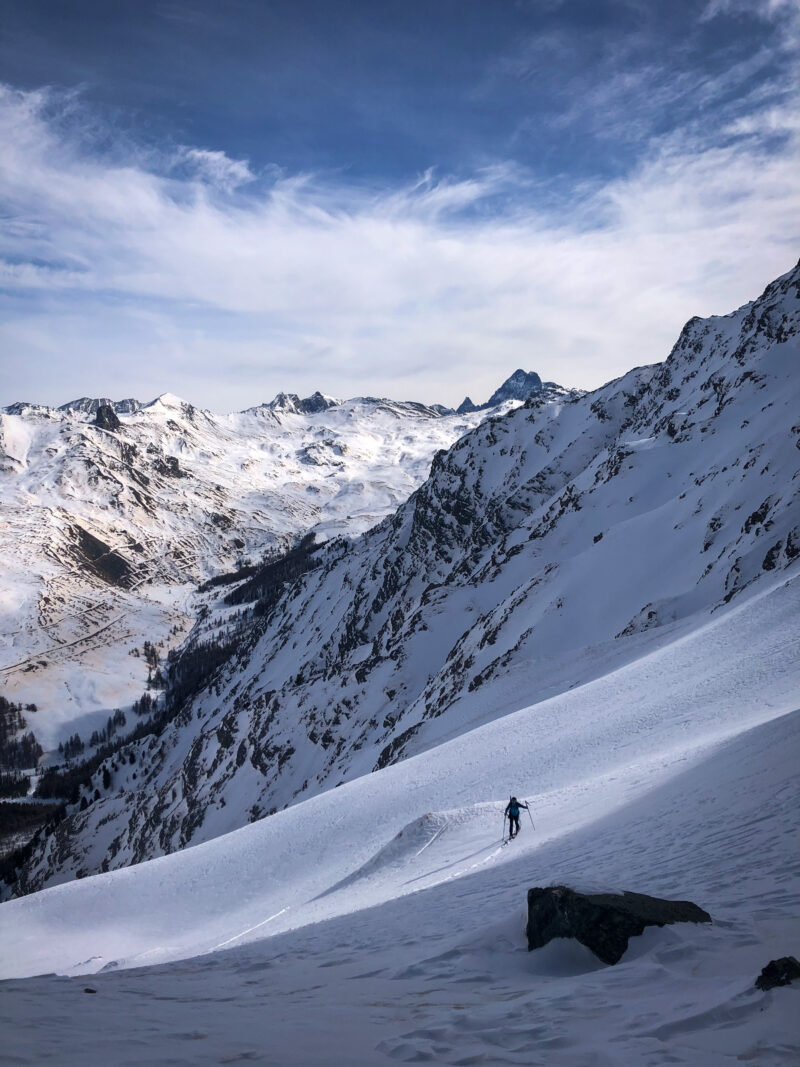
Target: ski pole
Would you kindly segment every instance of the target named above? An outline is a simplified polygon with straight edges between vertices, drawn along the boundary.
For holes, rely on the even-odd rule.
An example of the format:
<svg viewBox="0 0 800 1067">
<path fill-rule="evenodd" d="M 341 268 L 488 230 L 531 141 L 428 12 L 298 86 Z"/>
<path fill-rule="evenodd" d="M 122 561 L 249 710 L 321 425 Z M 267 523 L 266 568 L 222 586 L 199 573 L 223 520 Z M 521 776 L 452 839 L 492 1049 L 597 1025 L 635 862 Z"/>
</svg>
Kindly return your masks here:
<svg viewBox="0 0 800 1067">
<path fill-rule="evenodd" d="M 528 810 L 529 817 L 531 820 L 532 826 L 535 833 L 535 825 L 533 821 L 532 816 L 530 812 L 530 809 L 526 807 L 527 812 Z"/>
</svg>

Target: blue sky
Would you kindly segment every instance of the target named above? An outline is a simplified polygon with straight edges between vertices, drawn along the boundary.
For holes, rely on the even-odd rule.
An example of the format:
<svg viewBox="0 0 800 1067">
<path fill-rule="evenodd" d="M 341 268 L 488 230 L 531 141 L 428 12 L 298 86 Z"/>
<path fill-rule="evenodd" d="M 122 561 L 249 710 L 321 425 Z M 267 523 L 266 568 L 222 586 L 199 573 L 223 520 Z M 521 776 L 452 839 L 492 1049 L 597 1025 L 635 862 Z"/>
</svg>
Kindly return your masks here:
<svg viewBox="0 0 800 1067">
<path fill-rule="evenodd" d="M 80 394 L 151 397 L 166 389 L 221 411 L 266 400 L 279 390 L 376 394 L 457 404 L 465 392 L 480 400 L 519 365 L 569 385 L 594 387 L 637 364 L 663 359 L 686 317 L 730 310 L 751 297 L 798 257 L 798 65 L 800 17 L 796 0 L 702 0 L 684 3 L 457 0 L 418 2 L 84 2 L 28 0 L 8 12 L 0 41 L 0 356 L 0 404 L 23 399 L 57 404 Z"/>
</svg>

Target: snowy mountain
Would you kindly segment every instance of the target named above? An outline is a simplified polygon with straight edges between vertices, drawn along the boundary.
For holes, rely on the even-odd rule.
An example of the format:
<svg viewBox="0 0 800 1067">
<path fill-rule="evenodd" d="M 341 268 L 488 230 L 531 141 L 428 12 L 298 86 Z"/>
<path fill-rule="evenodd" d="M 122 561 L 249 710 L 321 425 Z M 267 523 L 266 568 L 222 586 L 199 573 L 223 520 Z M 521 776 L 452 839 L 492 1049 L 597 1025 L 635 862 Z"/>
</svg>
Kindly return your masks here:
<svg viewBox="0 0 800 1067">
<path fill-rule="evenodd" d="M 753 981 L 769 960 L 796 953 L 800 731 L 797 372 L 800 271 L 796 268 L 738 313 L 688 324 L 668 359 L 553 410 L 535 402 L 484 424 L 437 458 L 430 479 L 390 518 L 355 541 L 302 549 L 223 586 L 223 596 L 170 669 L 172 693 L 193 662 L 219 648 L 223 618 L 252 604 L 247 620 L 228 619 L 230 646 L 210 668 L 213 676 L 153 731 L 114 751 L 65 820 L 41 837 L 21 877 L 53 888 L 0 904 L 3 1049 L 15 1063 L 212 1063 L 243 1061 L 338 1067 L 413 1062 L 559 1065 L 793 1063 L 799 1049 L 794 986 L 761 992 Z M 525 891 L 554 883 L 606 894 L 626 889 L 697 902 L 714 921 L 647 930 L 611 968 L 573 940 L 525 950 Z M 259 795 L 250 755 L 266 740 L 264 791 L 310 776 L 296 803 L 230 833 L 213 836 Z M 194 813 L 193 847 L 129 867 L 137 842 L 170 849 L 177 819 Z M 514 843 L 500 843 L 509 789 L 531 801 L 531 817 Z M 303 736 L 315 706 L 329 714 L 333 747 Z M 318 749 L 347 781 L 339 788 L 320 788 Z M 389 736 L 384 768 L 357 776 L 359 751 L 366 767 Z M 336 713 L 363 742 L 347 753 Z M 379 699 L 388 679 L 398 685 L 382 723 Z M 102 865 L 109 873 L 71 880 Z"/>
<path fill-rule="evenodd" d="M 333 540 L 305 559 L 294 558 L 294 581 L 284 588 L 268 570 L 230 588 L 227 607 L 211 611 L 170 669 L 170 691 L 159 726 L 98 766 L 21 870 L 17 890 L 26 892 L 92 871 L 113 869 L 217 837 L 260 817 L 418 754 L 436 752 L 500 718 L 498 737 L 511 728 L 503 717 L 526 707 L 531 738 L 519 756 L 537 764 L 542 788 L 556 788 L 566 771 L 539 747 L 548 702 L 658 653 L 733 617 L 796 574 L 800 543 L 797 497 L 799 268 L 770 284 L 759 299 L 729 315 L 689 321 L 665 363 L 637 369 L 591 394 L 553 400 L 538 394 L 516 409 L 482 423 L 434 459 L 430 477 L 396 513 L 354 541 Z M 569 736 L 581 752 L 594 736 L 605 760 L 638 750 L 639 708 L 630 702 L 616 714 L 615 731 L 579 702 Z M 730 718 L 699 676 L 688 685 L 713 707 L 715 728 L 723 732 L 748 718 L 747 701 Z M 761 648 L 744 620 L 738 655 L 754 671 L 745 643 Z M 706 713 L 683 702 L 684 726 L 695 716 L 699 738 Z M 676 745 L 680 727 L 668 714 L 662 726 Z M 785 698 L 784 675 L 772 696 Z M 737 676 L 752 700 L 757 690 Z"/>
<path fill-rule="evenodd" d="M 528 372 L 518 369 L 500 386 L 483 405 L 475 405 L 468 395 L 456 410 L 458 414 L 464 414 L 495 407 L 511 400 L 524 401 L 532 397 L 546 395 L 552 399 L 567 392 L 563 388 L 552 382 L 543 383 L 540 376 L 534 372 Z"/>
<path fill-rule="evenodd" d="M 116 414 L 128 414 L 139 410 L 142 406 L 140 401 L 130 398 L 115 402 L 107 398 L 95 398 L 83 397 L 60 406 L 57 410 L 74 414 L 82 414 L 96 416 L 100 407 L 111 407 Z"/>
<path fill-rule="evenodd" d="M 795 654 L 799 604 L 797 572 L 768 576 L 761 587 L 681 637 L 598 679 L 215 840 L 148 863 L 63 885 L 0 905 L 3 991 L 0 1007 L 6 1056 L 17 1062 L 210 1064 L 243 1060 L 301 1067 L 410 1062 L 562 1065 L 792 1063 L 798 1046 L 794 987 L 760 993 L 753 981 L 767 962 L 794 950 L 796 925 L 800 665 Z M 698 902 L 712 914 L 713 924 L 670 926 L 633 939 L 621 963 L 609 969 L 580 944 L 558 940 L 530 954 L 524 938 L 527 887 L 562 882 L 590 891 L 630 889 Z M 531 800 L 533 819 L 511 845 L 499 844 L 508 787 Z"/>
<path fill-rule="evenodd" d="M 298 414 L 315 414 L 340 405 L 341 401 L 317 391 L 309 397 L 301 400 L 297 394 L 279 393 L 271 403 L 267 405 L 272 411 L 292 412 Z"/>
<path fill-rule="evenodd" d="M 0 412 L 0 548 L 4 561 L 4 589 L 0 604 L 0 673 L 7 698 L 39 707 L 27 720 L 47 750 L 77 732 L 87 737 L 117 709 L 141 697 L 151 666 L 141 653 L 147 640 L 163 657 L 187 635 L 204 600 L 195 593 L 198 582 L 283 551 L 311 529 L 321 541 L 338 534 L 355 535 L 395 510 L 427 476 L 432 456 L 477 424 L 484 414 L 445 418 L 425 405 L 364 398 L 341 402 L 318 393 L 304 400 L 281 393 L 273 402 L 230 415 L 216 415 L 166 393 L 145 406 L 136 401 L 82 398 L 57 409 L 15 403 Z"/>
</svg>

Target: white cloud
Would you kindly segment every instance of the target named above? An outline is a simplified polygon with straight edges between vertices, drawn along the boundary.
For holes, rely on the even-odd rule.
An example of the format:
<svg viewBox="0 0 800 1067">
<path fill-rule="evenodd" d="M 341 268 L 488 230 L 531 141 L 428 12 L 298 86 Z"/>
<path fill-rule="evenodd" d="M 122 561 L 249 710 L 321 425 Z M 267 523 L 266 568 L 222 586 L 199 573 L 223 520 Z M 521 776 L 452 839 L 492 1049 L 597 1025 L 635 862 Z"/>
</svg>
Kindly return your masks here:
<svg viewBox="0 0 800 1067">
<path fill-rule="evenodd" d="M 488 396 L 501 378 L 520 365 L 568 385 L 595 386 L 637 364 L 663 359 L 688 316 L 730 311 L 796 260 L 800 202 L 796 124 L 789 110 L 773 109 L 765 127 L 783 134 L 777 147 L 744 125 L 713 144 L 676 136 L 652 145 L 634 173 L 573 198 L 570 209 L 556 214 L 530 175 L 502 164 L 464 178 L 437 178 L 431 173 L 401 189 L 363 188 L 312 175 L 260 177 L 222 153 L 184 149 L 185 174 L 137 156 L 112 162 L 87 150 L 57 121 L 57 96 L 6 89 L 0 95 L 0 202 L 6 220 L 0 238 L 5 300 L 0 345 L 5 353 L 5 403 L 22 396 L 56 403 L 83 392 L 148 396 L 166 388 L 214 408 L 245 406 L 284 388 L 350 394 L 370 392 L 448 402 Z"/>
<path fill-rule="evenodd" d="M 200 149 L 182 146 L 176 155 L 176 166 L 185 165 L 199 177 L 227 193 L 243 185 L 252 182 L 255 178 L 246 161 L 230 159 L 224 152 Z"/>
<path fill-rule="evenodd" d="M 709 21 L 721 15 L 731 15 L 746 14 L 770 20 L 792 14 L 797 13 L 797 0 L 709 0 L 701 16 L 701 21 Z"/>
</svg>

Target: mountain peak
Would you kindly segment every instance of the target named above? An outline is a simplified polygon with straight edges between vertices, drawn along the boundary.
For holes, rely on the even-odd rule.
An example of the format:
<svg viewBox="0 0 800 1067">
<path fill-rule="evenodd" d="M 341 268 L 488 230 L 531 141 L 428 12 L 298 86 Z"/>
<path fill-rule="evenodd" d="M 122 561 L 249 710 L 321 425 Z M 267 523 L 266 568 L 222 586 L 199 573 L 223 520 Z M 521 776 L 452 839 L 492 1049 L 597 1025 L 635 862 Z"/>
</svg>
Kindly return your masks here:
<svg viewBox="0 0 800 1067">
<path fill-rule="evenodd" d="M 156 410 L 163 409 L 180 412 L 191 406 L 181 398 L 169 392 L 165 392 L 156 397 L 156 398 L 143 406 L 144 409 L 151 410 Z"/>
<path fill-rule="evenodd" d="M 140 402 L 133 398 L 127 398 L 117 402 L 105 397 L 95 398 L 84 396 L 59 406 L 58 410 L 73 415 L 77 413 L 88 415 L 96 415 L 100 407 L 110 407 L 115 414 L 125 414 L 134 412 L 142 406 Z"/>
<path fill-rule="evenodd" d="M 507 400 L 525 400 L 542 390 L 542 381 L 539 375 L 535 372 L 517 369 L 492 395 L 487 403 L 489 407 L 495 406 Z"/>
<path fill-rule="evenodd" d="M 315 414 L 340 405 L 341 401 L 335 398 L 317 391 L 307 398 L 301 399 L 297 393 L 287 393 L 280 391 L 272 401 L 264 406 L 274 411 L 301 414 Z"/>
<path fill-rule="evenodd" d="M 484 404 L 477 405 L 467 396 L 457 409 L 457 414 L 465 414 L 493 407 L 510 400 L 524 401 L 541 392 L 543 387 L 542 381 L 539 375 L 535 372 L 518 369 L 509 376 Z"/>
</svg>

